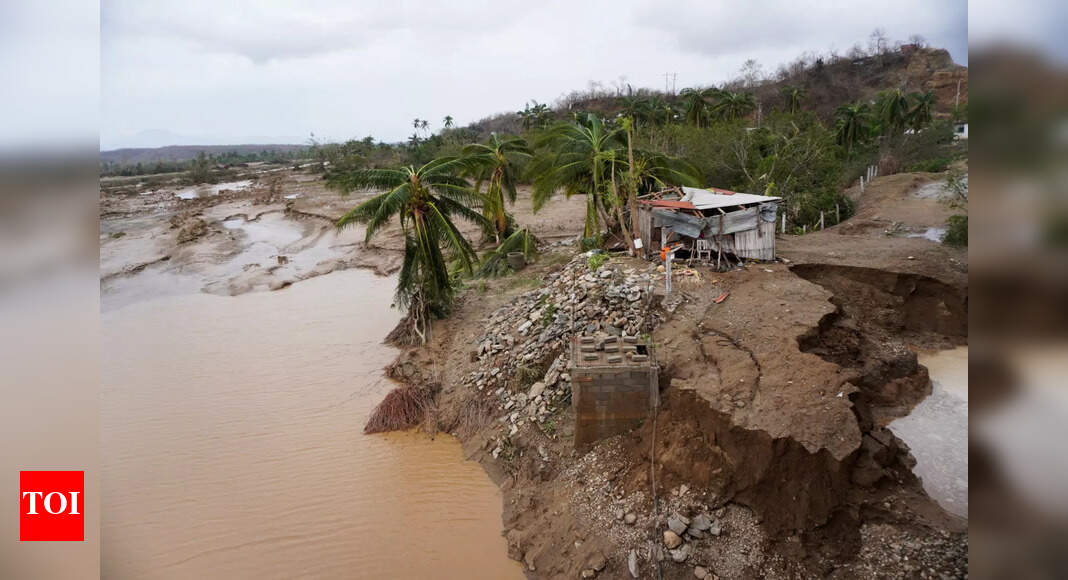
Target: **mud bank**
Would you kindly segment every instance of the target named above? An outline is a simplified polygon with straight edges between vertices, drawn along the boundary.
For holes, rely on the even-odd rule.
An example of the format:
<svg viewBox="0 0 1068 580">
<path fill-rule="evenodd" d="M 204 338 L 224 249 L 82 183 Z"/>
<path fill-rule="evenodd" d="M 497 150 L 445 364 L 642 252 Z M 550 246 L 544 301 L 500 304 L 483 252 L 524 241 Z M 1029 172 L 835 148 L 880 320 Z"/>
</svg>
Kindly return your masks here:
<svg viewBox="0 0 1068 580">
<path fill-rule="evenodd" d="M 701 272 L 699 279 L 661 307 L 662 281 L 648 263 L 617 257 L 589 280 L 603 281 L 604 291 L 559 292 L 560 281 L 582 277 L 585 260 L 525 273 L 547 281 L 531 290 L 489 287 L 484 298 L 468 295 L 451 319 L 437 321 L 431 345 L 405 351 L 391 368 L 400 379 L 441 385 L 431 427 L 460 435 L 466 454 L 480 461 L 505 492 L 504 525 L 510 556 L 523 562 L 530 578 L 629 577 L 633 568 L 639 577 L 690 578 L 698 567 L 721 577 L 865 576 L 878 571 L 904 577 L 922 573 L 958 577 L 967 569 L 966 523 L 941 508 L 923 490 L 907 446 L 885 425 L 906 414 L 929 393 L 928 375 L 911 348 L 915 345 L 959 344 L 966 341 L 967 293 L 960 288 L 916 275 L 838 267 L 757 266 L 725 273 Z M 561 350 L 538 347 L 538 341 L 555 336 L 543 311 L 554 303 L 554 313 L 584 312 L 596 318 L 579 323 L 587 331 L 612 331 L 614 287 L 647 271 L 654 286 L 648 312 L 639 320 L 620 316 L 623 332 L 651 328 L 661 369 L 661 411 L 634 432 L 602 441 L 586 453 L 573 450 L 568 383 L 559 377 Z M 669 526 L 707 516 L 717 534 L 682 527 L 677 538 L 666 545 Z M 528 394 L 548 392 L 565 404 L 537 405 Z M 492 385 L 484 382 L 481 368 L 494 369 Z M 527 338 L 528 320 L 544 325 Z M 711 300 L 725 291 L 731 297 L 720 305 Z M 577 298 L 575 310 L 565 300 Z"/>
</svg>

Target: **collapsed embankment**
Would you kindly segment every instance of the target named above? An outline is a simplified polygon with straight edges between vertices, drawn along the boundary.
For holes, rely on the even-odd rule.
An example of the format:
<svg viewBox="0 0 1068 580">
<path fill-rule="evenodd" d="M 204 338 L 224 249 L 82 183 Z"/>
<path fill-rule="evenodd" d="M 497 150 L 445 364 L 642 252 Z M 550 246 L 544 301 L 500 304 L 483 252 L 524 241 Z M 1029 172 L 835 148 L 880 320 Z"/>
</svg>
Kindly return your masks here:
<svg viewBox="0 0 1068 580">
<path fill-rule="evenodd" d="M 592 273 L 580 257 L 558 270 L 532 272 L 546 275 L 532 290 L 469 295 L 451 319 L 438 323 L 430 346 L 406 350 L 391 368 L 393 376 L 412 383 L 442 385 L 427 423 L 461 437 L 469 457 L 480 461 L 505 492 L 504 522 L 511 557 L 523 561 L 530 577 L 646 576 L 659 567 L 664 577 L 689 577 L 710 570 L 725 577 L 821 575 L 837 570 L 872 570 L 908 555 L 913 563 L 954 577 L 967 560 L 963 523 L 943 512 L 924 493 L 912 473 L 909 452 L 884 426 L 889 419 L 905 413 L 928 393 L 927 375 L 908 346 L 966 341 L 966 290 L 916 276 L 842 267 L 753 267 L 699 279 L 676 293 L 670 312 L 658 307 L 657 272 L 647 263 L 618 258 Z M 574 328 L 593 333 L 651 333 L 662 370 L 662 405 L 657 416 L 629 434 L 605 440 L 584 453 L 574 451 L 565 342 Z M 669 540 L 666 527 L 694 519 L 711 522 L 712 530 L 683 528 Z M 725 291 L 731 297 L 721 305 L 711 300 Z"/>
</svg>

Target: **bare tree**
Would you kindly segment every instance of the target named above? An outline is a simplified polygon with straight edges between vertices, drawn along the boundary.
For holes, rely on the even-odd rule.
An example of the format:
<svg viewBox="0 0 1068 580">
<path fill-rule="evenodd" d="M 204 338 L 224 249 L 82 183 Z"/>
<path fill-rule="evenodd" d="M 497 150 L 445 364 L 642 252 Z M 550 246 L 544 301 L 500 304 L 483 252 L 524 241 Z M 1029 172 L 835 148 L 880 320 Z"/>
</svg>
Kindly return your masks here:
<svg viewBox="0 0 1068 580">
<path fill-rule="evenodd" d="M 884 54 L 888 51 L 889 43 L 889 39 L 884 29 L 880 28 L 875 28 L 869 37 L 869 52 L 873 55 L 880 55 Z"/>
</svg>

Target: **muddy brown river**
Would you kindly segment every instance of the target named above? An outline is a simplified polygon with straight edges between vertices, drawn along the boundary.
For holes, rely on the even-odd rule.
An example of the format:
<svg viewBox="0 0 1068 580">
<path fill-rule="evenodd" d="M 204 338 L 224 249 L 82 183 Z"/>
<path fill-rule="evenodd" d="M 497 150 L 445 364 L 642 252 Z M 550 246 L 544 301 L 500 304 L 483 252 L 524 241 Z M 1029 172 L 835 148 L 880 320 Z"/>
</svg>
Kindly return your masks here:
<svg viewBox="0 0 1068 580">
<path fill-rule="evenodd" d="M 508 559 L 501 531 L 501 494 L 477 464 L 463 459 L 459 444 L 450 437 L 408 433 L 367 436 L 360 431 L 371 409 L 393 386 L 380 371 L 397 353 L 380 342 L 399 317 L 389 306 L 394 281 L 353 269 L 308 280 L 283 290 L 226 297 L 198 293 L 167 296 L 103 312 L 103 383 L 101 395 L 102 578 L 522 578 L 520 565 Z"/>
</svg>

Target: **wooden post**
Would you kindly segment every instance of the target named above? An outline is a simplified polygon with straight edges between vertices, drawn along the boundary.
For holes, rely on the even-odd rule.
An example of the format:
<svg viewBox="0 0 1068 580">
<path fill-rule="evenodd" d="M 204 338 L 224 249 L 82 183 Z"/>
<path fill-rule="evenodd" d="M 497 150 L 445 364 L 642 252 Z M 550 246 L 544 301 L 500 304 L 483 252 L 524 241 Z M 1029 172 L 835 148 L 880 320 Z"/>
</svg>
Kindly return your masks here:
<svg viewBox="0 0 1068 580">
<path fill-rule="evenodd" d="M 820 215 L 820 219 L 819 224 L 820 230 L 824 230 L 824 212 L 825 211 L 821 210 Z"/>
<path fill-rule="evenodd" d="M 838 203 L 836 203 L 836 224 L 840 223 L 840 208 Z"/>
<path fill-rule="evenodd" d="M 861 176 L 860 181 L 860 190 L 862 194 L 864 192 L 864 188 L 865 180 L 863 176 Z"/>
<path fill-rule="evenodd" d="M 781 233 L 785 234 L 786 220 L 786 212 L 784 211 L 782 215 L 781 224 Z"/>
<path fill-rule="evenodd" d="M 674 251 L 667 251 L 665 258 L 665 271 L 666 275 L 665 282 L 665 295 L 669 296 L 671 292 L 672 280 L 672 264 Z"/>
<path fill-rule="evenodd" d="M 807 224 L 802 226 L 803 228 L 803 234 L 807 233 Z"/>
</svg>

